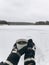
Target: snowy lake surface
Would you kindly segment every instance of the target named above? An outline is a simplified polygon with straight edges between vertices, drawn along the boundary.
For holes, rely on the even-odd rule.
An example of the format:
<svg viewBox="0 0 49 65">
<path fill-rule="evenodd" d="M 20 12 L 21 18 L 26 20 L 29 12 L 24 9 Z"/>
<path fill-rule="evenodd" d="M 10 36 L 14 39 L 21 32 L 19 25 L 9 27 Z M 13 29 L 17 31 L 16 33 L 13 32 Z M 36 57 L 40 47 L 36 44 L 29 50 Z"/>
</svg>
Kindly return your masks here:
<svg viewBox="0 0 49 65">
<path fill-rule="evenodd" d="M 3 61 L 5 61 L 8 56 L 10 53 L 12 49 L 13 45 L 16 41 L 18 39 L 22 38 L 27 39 L 27 40 L 31 38 L 34 42 L 36 45 L 36 49 L 37 47 L 36 52 L 36 56 L 35 61 L 36 59 L 36 65 L 49 65 L 49 26 L 47 25 L 36 25 L 30 26 L 32 25 L 24 26 L 25 25 L 21 26 L 14 26 L 10 25 L 12 26 L 4 25 L 2 26 L 0 26 L 0 62 Z M 23 55 L 20 60 L 18 65 L 24 65 L 24 55 Z"/>
</svg>

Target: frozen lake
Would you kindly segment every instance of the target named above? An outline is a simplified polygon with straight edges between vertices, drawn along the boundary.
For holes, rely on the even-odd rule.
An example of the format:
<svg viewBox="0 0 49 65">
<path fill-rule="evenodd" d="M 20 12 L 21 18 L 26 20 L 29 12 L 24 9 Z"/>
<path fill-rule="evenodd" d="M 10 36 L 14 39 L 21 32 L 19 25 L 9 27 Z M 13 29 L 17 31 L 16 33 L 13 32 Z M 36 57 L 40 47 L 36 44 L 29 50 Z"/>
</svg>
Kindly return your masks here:
<svg viewBox="0 0 49 65">
<path fill-rule="evenodd" d="M 0 61 L 4 61 L 7 57 L 11 51 L 11 49 L 12 49 L 13 45 L 15 43 L 16 40 L 21 38 L 24 38 L 24 39 L 30 39 L 30 38 L 33 39 L 34 43 L 36 44 L 37 50 L 36 50 L 36 65 L 49 65 L 49 26 L 48 25 L 46 26 L 46 25 L 39 25 L 39 26 L 35 26 L 34 24 L 33 26 L 29 26 L 29 25 L 28 26 L 7 26 L 7 25 L 0 26 Z M 23 62 L 25 61 L 23 60 L 23 55 L 22 58 L 20 59 L 19 65 L 24 65 L 24 63 Z M 21 60 L 22 60 L 22 61 Z M 23 61 L 23 62 L 22 61 Z"/>
</svg>

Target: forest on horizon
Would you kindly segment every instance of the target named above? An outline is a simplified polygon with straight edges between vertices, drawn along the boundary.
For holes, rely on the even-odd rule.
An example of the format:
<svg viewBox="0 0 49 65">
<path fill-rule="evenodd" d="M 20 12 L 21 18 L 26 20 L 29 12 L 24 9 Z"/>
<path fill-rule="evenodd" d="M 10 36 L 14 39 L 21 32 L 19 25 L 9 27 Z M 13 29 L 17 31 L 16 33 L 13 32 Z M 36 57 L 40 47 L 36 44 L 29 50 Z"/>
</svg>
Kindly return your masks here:
<svg viewBox="0 0 49 65">
<path fill-rule="evenodd" d="M 26 22 L 9 22 L 2 20 L 0 20 L 0 25 L 5 25 L 3 24 L 8 25 L 49 25 L 49 21 L 39 21 L 34 23 Z"/>
</svg>

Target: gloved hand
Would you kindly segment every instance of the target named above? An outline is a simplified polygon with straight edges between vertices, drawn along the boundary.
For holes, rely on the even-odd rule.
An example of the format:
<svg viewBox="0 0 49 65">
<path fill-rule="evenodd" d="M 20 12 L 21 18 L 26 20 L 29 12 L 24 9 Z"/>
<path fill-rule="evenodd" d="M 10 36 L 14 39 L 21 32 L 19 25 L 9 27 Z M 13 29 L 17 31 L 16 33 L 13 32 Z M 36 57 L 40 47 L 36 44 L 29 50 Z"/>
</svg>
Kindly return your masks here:
<svg viewBox="0 0 49 65">
<path fill-rule="evenodd" d="M 18 40 L 17 40 L 13 47 L 13 48 L 10 54 L 4 63 L 6 65 L 6 64 L 11 65 L 17 65 L 20 58 L 22 54 L 24 54 L 26 49 L 27 43 L 28 41 L 24 39 L 20 39 Z"/>
<path fill-rule="evenodd" d="M 24 65 L 35 65 L 35 52 L 36 48 L 34 43 L 31 38 L 30 40 L 29 38 L 27 46 L 25 53 L 24 61 Z"/>
</svg>

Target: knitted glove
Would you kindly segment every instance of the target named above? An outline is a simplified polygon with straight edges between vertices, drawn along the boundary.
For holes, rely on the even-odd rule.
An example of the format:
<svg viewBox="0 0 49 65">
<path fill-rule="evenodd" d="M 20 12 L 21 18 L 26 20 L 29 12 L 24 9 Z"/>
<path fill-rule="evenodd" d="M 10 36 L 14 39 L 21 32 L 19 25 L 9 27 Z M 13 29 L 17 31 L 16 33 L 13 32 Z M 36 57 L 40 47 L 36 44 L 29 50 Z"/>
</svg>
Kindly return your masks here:
<svg viewBox="0 0 49 65">
<path fill-rule="evenodd" d="M 17 40 L 13 47 L 13 48 L 10 54 L 6 60 L 7 61 L 0 63 L 3 65 L 17 65 L 20 58 L 22 54 L 24 54 L 26 49 L 27 43 L 28 41 L 24 39 L 20 39 L 18 40 Z"/>
<path fill-rule="evenodd" d="M 29 38 L 28 42 L 27 47 L 25 54 L 24 61 L 24 65 L 36 65 L 35 62 L 35 52 L 36 48 L 34 43 L 31 38 L 30 40 Z"/>
</svg>

